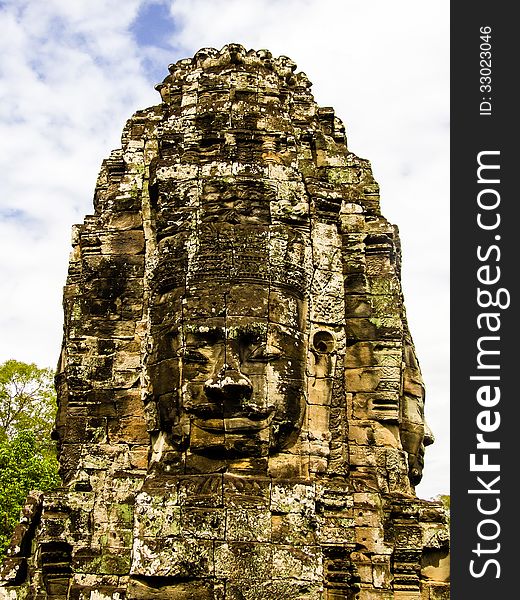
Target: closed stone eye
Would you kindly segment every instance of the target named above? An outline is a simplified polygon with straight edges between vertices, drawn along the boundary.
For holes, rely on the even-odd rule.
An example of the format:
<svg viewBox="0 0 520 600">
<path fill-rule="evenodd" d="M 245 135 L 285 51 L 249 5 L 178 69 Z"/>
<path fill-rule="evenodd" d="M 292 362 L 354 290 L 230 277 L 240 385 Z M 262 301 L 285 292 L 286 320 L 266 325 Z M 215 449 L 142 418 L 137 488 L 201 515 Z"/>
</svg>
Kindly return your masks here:
<svg viewBox="0 0 520 600">
<path fill-rule="evenodd" d="M 246 357 L 246 361 L 257 362 L 269 362 L 274 361 L 278 359 L 283 355 L 280 349 L 274 346 L 261 344 L 252 349 Z"/>
<path fill-rule="evenodd" d="M 202 353 L 195 349 L 191 348 L 183 348 L 178 351 L 177 355 L 181 357 L 185 363 L 192 363 L 205 364 L 209 361 Z"/>
</svg>

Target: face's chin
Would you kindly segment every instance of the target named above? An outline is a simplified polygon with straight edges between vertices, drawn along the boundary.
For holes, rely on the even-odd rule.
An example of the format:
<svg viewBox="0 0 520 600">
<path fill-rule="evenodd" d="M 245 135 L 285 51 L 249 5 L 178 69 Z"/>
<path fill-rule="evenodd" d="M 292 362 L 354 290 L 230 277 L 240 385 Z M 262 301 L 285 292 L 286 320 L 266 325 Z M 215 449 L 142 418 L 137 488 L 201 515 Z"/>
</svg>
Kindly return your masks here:
<svg viewBox="0 0 520 600">
<path fill-rule="evenodd" d="M 292 398 L 290 402 L 285 399 L 279 399 L 281 403 L 271 404 L 265 407 L 254 406 L 250 403 L 223 404 L 219 406 L 209 402 L 190 406 L 184 406 L 185 413 L 191 422 L 189 446 L 191 452 L 195 454 L 209 455 L 226 459 L 240 457 L 265 457 L 278 451 L 288 444 L 292 437 L 299 429 L 302 416 L 300 406 L 303 398 Z M 294 410 L 290 410 L 294 403 Z"/>
<path fill-rule="evenodd" d="M 434 440 L 433 435 L 425 420 L 424 413 L 424 395 L 420 396 L 405 393 L 402 399 L 402 421 L 400 427 L 401 440 L 403 449 L 407 452 L 408 458 L 410 483 L 415 486 L 421 482 L 423 474 L 425 451 L 425 447 L 433 443 Z M 405 370 L 405 376 L 410 374 L 410 370 Z"/>
<path fill-rule="evenodd" d="M 421 482 L 423 474 L 424 462 L 424 456 L 425 452 L 424 445 L 421 444 L 416 456 L 414 456 L 411 462 L 409 472 L 410 481 L 413 486 L 417 485 Z"/>
</svg>

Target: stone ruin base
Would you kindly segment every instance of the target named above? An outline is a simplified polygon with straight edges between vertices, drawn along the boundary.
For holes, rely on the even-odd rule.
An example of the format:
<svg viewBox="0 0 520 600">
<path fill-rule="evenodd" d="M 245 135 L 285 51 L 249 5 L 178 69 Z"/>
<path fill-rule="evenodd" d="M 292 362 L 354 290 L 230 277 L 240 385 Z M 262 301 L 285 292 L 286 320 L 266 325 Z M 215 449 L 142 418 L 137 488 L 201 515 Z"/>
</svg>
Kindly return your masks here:
<svg viewBox="0 0 520 600">
<path fill-rule="evenodd" d="M 121 472 L 105 482 L 101 498 L 92 491 L 59 491 L 49 494 L 31 494 L 3 571 L 4 587 L 0 587 L 0 600 L 149 600 L 449 600 L 448 567 L 448 537 L 445 512 L 439 503 L 351 489 L 348 483 L 337 478 L 310 480 L 274 480 L 267 477 L 244 477 L 225 474 L 141 477 Z"/>
</svg>

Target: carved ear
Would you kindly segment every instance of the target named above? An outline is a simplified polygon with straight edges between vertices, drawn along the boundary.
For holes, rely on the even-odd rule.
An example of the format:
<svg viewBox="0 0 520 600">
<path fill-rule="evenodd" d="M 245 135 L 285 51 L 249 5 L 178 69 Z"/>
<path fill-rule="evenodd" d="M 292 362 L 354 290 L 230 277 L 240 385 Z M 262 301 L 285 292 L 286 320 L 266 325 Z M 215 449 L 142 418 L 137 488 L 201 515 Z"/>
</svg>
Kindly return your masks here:
<svg viewBox="0 0 520 600">
<path fill-rule="evenodd" d="M 336 347 L 336 342 L 335 337 L 333 333 L 327 330 L 322 329 L 315 332 L 312 338 L 312 349 L 319 354 L 331 354 L 335 351 Z"/>
</svg>

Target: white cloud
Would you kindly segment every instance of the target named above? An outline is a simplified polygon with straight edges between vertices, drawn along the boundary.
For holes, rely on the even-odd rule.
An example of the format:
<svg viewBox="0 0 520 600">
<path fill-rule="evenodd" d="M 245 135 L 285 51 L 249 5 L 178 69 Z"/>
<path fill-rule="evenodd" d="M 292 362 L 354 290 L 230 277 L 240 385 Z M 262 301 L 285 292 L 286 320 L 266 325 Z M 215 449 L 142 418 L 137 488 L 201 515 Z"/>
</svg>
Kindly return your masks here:
<svg viewBox="0 0 520 600">
<path fill-rule="evenodd" d="M 0 128 L 2 181 L 0 203 L 0 323 L 1 329 L 0 360 L 14 358 L 55 366 L 61 338 L 61 290 L 65 280 L 71 225 L 92 211 L 92 195 L 100 161 L 118 144 L 124 121 L 136 110 L 160 101 L 150 79 L 156 73 L 167 74 L 167 64 L 192 54 L 202 46 L 221 47 L 229 41 L 290 56 L 313 82 L 316 100 L 322 105 L 333 106 L 345 123 L 351 150 L 371 161 L 382 191 L 382 212 L 390 220 L 399 225 L 403 247 L 403 281 L 409 321 L 428 389 L 427 415 L 438 442 L 427 451 L 426 475 L 419 492 L 425 497 L 448 490 L 448 278 L 449 150 L 448 127 L 448 1 L 426 4 L 410 0 L 356 2 L 349 0 L 175 0 L 96 0 L 5 0 L 1 5 Z M 132 21 L 155 1 L 170 5 L 175 28 L 167 46 L 138 47 L 131 31 Z"/>
<path fill-rule="evenodd" d="M 3 3 L 0 13 L 2 67 L 0 85 L 0 136 L 2 146 L 0 165 L 3 175 L 0 202 L 0 276 L 4 282 L 0 292 L 2 336 L 0 350 L 0 361 L 12 357 L 48 366 L 56 365 L 61 339 L 61 290 L 65 280 L 71 225 L 92 211 L 92 195 L 99 165 L 110 149 L 119 145 L 121 130 L 125 121 L 138 107 L 156 103 L 158 98 L 142 71 L 140 54 L 128 29 L 138 10 L 139 2 L 99 2 L 55 0 L 44 3 L 29 0 Z"/>
</svg>

